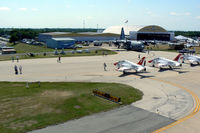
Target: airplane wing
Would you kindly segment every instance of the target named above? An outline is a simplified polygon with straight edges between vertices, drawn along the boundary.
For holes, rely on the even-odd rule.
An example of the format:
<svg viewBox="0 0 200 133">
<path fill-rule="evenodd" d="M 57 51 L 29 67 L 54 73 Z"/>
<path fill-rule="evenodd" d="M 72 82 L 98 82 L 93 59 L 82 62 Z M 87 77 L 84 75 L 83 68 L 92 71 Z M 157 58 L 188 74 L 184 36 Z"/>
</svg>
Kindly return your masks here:
<svg viewBox="0 0 200 133">
<path fill-rule="evenodd" d="M 137 70 L 139 72 L 145 69 L 145 67 L 138 67 Z"/>
<path fill-rule="evenodd" d="M 128 70 L 131 70 L 133 68 L 127 67 L 121 67 L 118 69 L 117 70 L 121 72 Z"/>
<path fill-rule="evenodd" d="M 196 60 L 191 59 L 187 61 L 191 62 L 189 63 L 196 63 L 198 61 Z"/>
<path fill-rule="evenodd" d="M 159 63 L 156 65 L 158 68 L 163 67 L 167 67 L 169 65 L 166 61 L 166 63 L 162 62 L 163 63 Z"/>
</svg>

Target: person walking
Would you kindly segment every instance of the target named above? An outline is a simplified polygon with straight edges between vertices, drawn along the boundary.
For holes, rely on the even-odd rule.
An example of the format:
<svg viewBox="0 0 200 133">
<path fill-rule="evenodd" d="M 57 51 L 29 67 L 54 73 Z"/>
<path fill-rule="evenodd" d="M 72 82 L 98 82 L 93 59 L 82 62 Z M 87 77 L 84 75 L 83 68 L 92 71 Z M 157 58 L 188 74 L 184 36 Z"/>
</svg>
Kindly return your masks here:
<svg viewBox="0 0 200 133">
<path fill-rule="evenodd" d="M 61 56 L 58 57 L 59 63 L 61 63 Z"/>
<path fill-rule="evenodd" d="M 138 56 L 138 59 L 140 59 L 140 53 Z"/>
<path fill-rule="evenodd" d="M 18 75 L 18 69 L 16 65 L 14 66 L 15 74 Z"/>
<path fill-rule="evenodd" d="M 16 56 L 16 59 L 18 63 L 19 61 L 19 56 Z"/>
<path fill-rule="evenodd" d="M 108 54 L 106 50 L 105 52 L 105 56 L 109 55 Z"/>
<path fill-rule="evenodd" d="M 22 66 L 20 64 L 19 69 L 19 73 L 22 74 Z"/>
<path fill-rule="evenodd" d="M 14 62 L 14 57 L 12 55 L 12 62 Z"/>
<path fill-rule="evenodd" d="M 102 54 L 104 57 L 105 54 L 103 50 Z"/>
<path fill-rule="evenodd" d="M 106 67 L 107 67 L 106 63 L 104 63 L 104 71 L 107 71 Z"/>
<path fill-rule="evenodd" d="M 59 56 L 57 60 L 58 63 L 61 63 L 61 57 Z"/>
</svg>

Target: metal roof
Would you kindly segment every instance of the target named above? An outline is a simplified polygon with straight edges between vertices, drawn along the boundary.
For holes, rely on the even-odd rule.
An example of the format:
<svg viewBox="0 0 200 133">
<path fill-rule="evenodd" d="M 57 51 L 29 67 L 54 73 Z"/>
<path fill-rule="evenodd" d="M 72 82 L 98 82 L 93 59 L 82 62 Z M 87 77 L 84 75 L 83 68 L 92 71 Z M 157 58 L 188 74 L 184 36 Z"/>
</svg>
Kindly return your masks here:
<svg viewBox="0 0 200 133">
<path fill-rule="evenodd" d="M 52 38 L 53 40 L 58 41 L 75 41 L 75 39 L 71 38 Z"/>
<path fill-rule="evenodd" d="M 58 35 L 71 34 L 71 32 L 48 32 L 46 33 L 41 33 L 39 34 L 46 35 Z"/>
<path fill-rule="evenodd" d="M 131 31 L 136 32 L 167 32 L 165 29 L 159 26 L 154 25 L 144 26 L 136 26 L 138 25 L 132 26 L 128 26 L 125 25 L 121 26 L 112 26 L 104 30 L 103 33 L 110 33 L 117 34 L 121 34 L 121 30 L 123 26 L 125 34 L 125 35 L 129 35 L 130 30 Z"/>
</svg>

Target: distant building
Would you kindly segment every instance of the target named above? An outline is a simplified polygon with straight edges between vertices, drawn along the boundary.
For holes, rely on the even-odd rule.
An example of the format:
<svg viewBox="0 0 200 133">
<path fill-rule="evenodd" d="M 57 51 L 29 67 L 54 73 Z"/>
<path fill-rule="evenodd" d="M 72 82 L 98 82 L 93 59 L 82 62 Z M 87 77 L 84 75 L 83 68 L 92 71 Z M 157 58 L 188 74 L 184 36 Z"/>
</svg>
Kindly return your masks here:
<svg viewBox="0 0 200 133">
<path fill-rule="evenodd" d="M 44 42 L 48 42 L 46 41 L 52 38 L 71 38 L 75 40 L 75 42 L 92 42 L 97 40 L 100 41 L 107 41 L 119 39 L 120 35 L 119 34 L 105 33 L 89 32 L 74 33 L 68 32 L 52 32 L 48 33 L 43 33 L 39 34 L 39 41 Z"/>
<path fill-rule="evenodd" d="M 70 48 L 74 46 L 75 42 L 75 40 L 71 38 L 49 38 L 51 39 L 47 39 L 46 43 L 48 48 L 55 48 L 59 49 L 66 48 Z"/>
<path fill-rule="evenodd" d="M 105 29 L 103 33 L 107 33 L 120 34 L 121 32 L 122 27 L 124 28 L 124 31 L 125 35 L 129 37 L 129 39 L 134 40 L 152 40 L 169 41 L 173 41 L 174 39 L 174 34 L 173 32 L 169 32 L 163 28 L 159 26 L 153 25 L 148 26 L 112 26 L 106 29 Z"/>
<path fill-rule="evenodd" d="M 12 47 L 2 46 L 4 47 L 0 47 L 0 50 L 2 54 L 15 54 L 16 52 L 16 50 Z"/>
</svg>

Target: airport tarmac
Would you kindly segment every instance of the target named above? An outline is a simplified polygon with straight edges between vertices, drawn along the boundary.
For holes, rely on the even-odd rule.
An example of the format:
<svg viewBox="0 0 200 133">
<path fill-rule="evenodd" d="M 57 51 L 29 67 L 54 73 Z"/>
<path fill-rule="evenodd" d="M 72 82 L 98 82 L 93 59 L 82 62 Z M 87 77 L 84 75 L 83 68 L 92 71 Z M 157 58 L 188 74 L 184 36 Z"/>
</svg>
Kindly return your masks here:
<svg viewBox="0 0 200 133">
<path fill-rule="evenodd" d="M 81 131 L 80 129 L 92 129 L 87 132 L 120 132 L 124 131 L 129 132 L 150 132 L 172 123 L 176 120 L 182 120 L 181 123 L 171 128 L 166 128 L 166 132 L 192 131 L 198 131 L 198 125 L 200 122 L 196 117 L 200 118 L 198 111 L 194 112 L 198 105 L 198 100 L 194 96 L 200 96 L 200 91 L 197 90 L 200 85 L 198 81 L 198 74 L 200 70 L 200 66 L 192 67 L 192 68 L 187 64 L 183 65 L 182 69 L 168 70 L 159 73 L 157 68 L 152 68 L 148 63 L 147 72 L 145 73 L 135 74 L 131 73 L 125 76 L 115 70 L 114 62 L 125 59 L 135 62 L 139 62 L 138 55 L 146 56 L 148 61 L 154 57 L 162 56 L 171 59 L 175 58 L 178 53 L 160 52 L 150 52 L 150 54 L 134 52 L 132 51 L 120 51 L 117 55 L 86 57 L 68 57 L 60 59 L 62 63 L 57 63 L 57 58 L 45 59 L 19 60 L 21 61 L 19 63 L 8 61 L 1 62 L 0 81 L 67 81 L 100 82 L 116 82 L 130 85 L 143 91 L 144 96 L 142 100 L 125 107 L 124 108 L 96 114 L 93 116 L 87 116 L 80 119 L 64 123 L 71 126 L 69 127 L 70 132 L 77 132 Z M 57 130 L 59 132 L 65 132 L 69 130 L 58 125 L 35 131 L 43 133 Z M 14 65 L 22 65 L 23 69 L 23 75 L 14 75 Z M 105 126 L 100 127 L 103 117 L 106 118 L 104 122 Z M 103 66 L 104 61 L 107 65 L 107 71 L 104 71 Z M 120 120 L 118 124 L 113 124 L 114 115 L 115 120 Z M 189 117 L 193 117 L 185 121 L 181 119 Z M 82 119 L 88 121 L 88 122 L 81 123 Z M 91 124 L 94 124 L 94 128 L 89 128 Z M 195 92 L 191 94 L 188 90 Z M 95 117 L 94 121 L 90 118 Z M 74 129 L 81 127 L 79 130 Z M 138 116 L 137 119 L 133 116 Z M 142 126 L 135 126 L 140 125 Z"/>
</svg>

